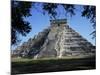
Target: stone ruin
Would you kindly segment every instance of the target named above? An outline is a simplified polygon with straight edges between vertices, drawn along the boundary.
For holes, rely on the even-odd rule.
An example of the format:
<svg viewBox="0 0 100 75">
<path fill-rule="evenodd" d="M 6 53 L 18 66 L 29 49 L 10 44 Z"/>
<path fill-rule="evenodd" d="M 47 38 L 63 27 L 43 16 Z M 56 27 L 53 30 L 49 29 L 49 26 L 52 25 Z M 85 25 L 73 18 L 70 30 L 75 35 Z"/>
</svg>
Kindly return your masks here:
<svg viewBox="0 0 100 75">
<path fill-rule="evenodd" d="M 74 56 L 72 57 L 79 56 L 77 57 L 91 56 L 95 56 L 95 46 L 94 46 L 84 38 L 77 32 L 70 27 L 69 26 L 66 19 L 59 19 L 55 20 L 50 20 L 50 26 L 46 29 L 45 29 L 41 32 L 37 33 L 39 34 L 37 35 L 32 38 L 31 38 L 26 42 L 25 42 L 20 46 L 15 49 L 17 50 L 14 50 L 13 54 L 14 54 L 21 57 L 31 57 L 35 59 L 42 58 L 63 58 L 70 57 Z"/>
</svg>

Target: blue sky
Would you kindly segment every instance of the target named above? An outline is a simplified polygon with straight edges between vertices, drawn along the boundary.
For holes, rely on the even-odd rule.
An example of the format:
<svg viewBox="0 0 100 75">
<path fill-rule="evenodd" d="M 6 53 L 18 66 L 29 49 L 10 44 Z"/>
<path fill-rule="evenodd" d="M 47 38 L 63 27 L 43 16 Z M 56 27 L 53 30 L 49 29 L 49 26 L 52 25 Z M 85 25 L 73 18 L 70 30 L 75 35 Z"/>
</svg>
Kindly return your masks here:
<svg viewBox="0 0 100 75">
<path fill-rule="evenodd" d="M 59 14 L 62 14 L 57 17 L 60 19 L 66 18 L 68 22 L 68 25 L 79 33 L 81 34 L 79 35 L 81 35 L 94 45 L 95 45 L 95 39 L 92 39 L 92 36 L 90 34 L 93 30 L 92 26 L 89 20 L 83 17 L 81 17 L 81 11 L 80 13 L 81 7 L 79 6 L 76 7 L 79 9 L 76 9 L 76 15 L 72 17 L 67 16 L 67 18 L 64 14 L 64 9 L 63 11 L 62 7 L 60 7 L 56 10 L 58 11 L 59 10 L 60 11 Z M 41 31 L 49 26 L 50 26 L 50 21 L 49 23 L 50 18 L 49 18 L 48 14 L 44 15 L 43 16 L 41 8 L 38 4 L 38 6 L 34 8 L 36 8 L 35 10 L 32 6 L 31 13 L 33 15 L 25 19 L 26 20 L 29 22 L 30 22 L 30 24 L 32 27 L 32 31 L 25 37 L 21 37 L 22 42 L 21 43 L 25 42 L 30 38 L 35 37 L 33 36 L 39 33 L 37 32 L 41 32 Z"/>
</svg>

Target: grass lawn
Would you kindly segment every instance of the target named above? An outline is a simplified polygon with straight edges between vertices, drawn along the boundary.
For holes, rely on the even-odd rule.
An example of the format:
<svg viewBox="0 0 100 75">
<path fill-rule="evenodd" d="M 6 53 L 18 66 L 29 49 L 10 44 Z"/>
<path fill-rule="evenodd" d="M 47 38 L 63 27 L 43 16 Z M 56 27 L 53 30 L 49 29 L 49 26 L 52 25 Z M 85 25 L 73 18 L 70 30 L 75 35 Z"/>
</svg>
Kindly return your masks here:
<svg viewBox="0 0 100 75">
<path fill-rule="evenodd" d="M 84 70 L 95 69 L 96 68 L 95 64 L 96 62 L 95 61 L 95 57 L 90 57 L 86 58 L 77 58 L 71 59 L 73 58 L 68 59 L 62 58 L 64 59 L 40 59 L 36 60 L 32 59 L 23 59 L 19 58 L 18 60 L 18 58 L 12 59 L 11 66 L 12 69 L 11 70 L 12 74 L 20 74 L 31 73 L 35 73 L 50 72 L 65 71 L 80 70 Z"/>
</svg>

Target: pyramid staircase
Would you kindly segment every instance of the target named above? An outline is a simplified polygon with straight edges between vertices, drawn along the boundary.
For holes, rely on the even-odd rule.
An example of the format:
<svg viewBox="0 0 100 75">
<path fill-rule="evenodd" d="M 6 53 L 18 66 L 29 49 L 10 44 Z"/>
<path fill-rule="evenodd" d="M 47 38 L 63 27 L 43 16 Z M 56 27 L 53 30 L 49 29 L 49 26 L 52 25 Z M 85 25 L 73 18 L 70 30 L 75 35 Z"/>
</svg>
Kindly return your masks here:
<svg viewBox="0 0 100 75">
<path fill-rule="evenodd" d="M 76 57 L 75 56 L 81 57 L 86 56 L 90 56 L 95 55 L 95 46 L 94 46 L 84 38 L 77 32 L 67 25 L 67 23 L 66 19 L 59 19 L 57 20 L 50 20 L 51 23 L 50 30 L 44 43 L 42 47 L 41 46 L 41 51 L 34 57 L 37 58 L 46 58 L 55 57 L 59 58 L 72 56 Z"/>
<path fill-rule="evenodd" d="M 50 27 L 49 27 L 41 32 L 36 36 L 34 38 L 27 40 L 29 41 L 24 43 L 19 47 L 15 49 L 17 50 L 14 50 L 18 53 L 14 53 L 22 56 L 33 56 L 34 59 L 43 58 L 62 58 L 66 57 L 64 58 L 71 57 L 81 57 L 94 56 L 95 54 L 95 46 L 94 46 L 84 38 L 77 32 L 70 27 L 69 26 L 67 23 L 66 19 L 59 19 L 55 20 L 50 20 Z"/>
</svg>

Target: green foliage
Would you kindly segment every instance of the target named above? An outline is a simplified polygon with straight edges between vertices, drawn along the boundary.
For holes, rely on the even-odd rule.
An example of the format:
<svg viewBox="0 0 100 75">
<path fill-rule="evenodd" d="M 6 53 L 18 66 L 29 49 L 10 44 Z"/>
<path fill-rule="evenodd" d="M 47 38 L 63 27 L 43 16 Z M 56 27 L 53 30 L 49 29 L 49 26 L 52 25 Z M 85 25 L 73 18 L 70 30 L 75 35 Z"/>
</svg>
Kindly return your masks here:
<svg viewBox="0 0 100 75">
<path fill-rule="evenodd" d="M 29 22 L 25 21 L 24 18 L 31 16 L 30 12 L 31 4 L 30 2 L 26 2 L 16 1 L 11 1 L 12 6 L 11 7 L 11 11 L 12 9 L 11 14 L 11 28 L 12 26 L 11 31 L 11 44 L 16 44 L 19 40 L 18 38 L 20 33 L 22 36 L 26 36 L 28 32 L 29 33 L 31 29 L 30 23 L 29 25 Z"/>
<path fill-rule="evenodd" d="M 94 30 L 93 31 L 91 34 L 93 35 L 93 38 L 95 38 L 96 34 L 95 25 L 96 27 L 96 7 L 94 6 L 83 6 L 82 16 L 87 18 L 88 19 L 89 19 L 92 24 Z"/>
<path fill-rule="evenodd" d="M 75 15 L 75 11 L 74 10 L 76 9 L 74 5 L 69 4 L 65 5 L 67 4 L 62 4 L 62 5 L 64 8 L 67 14 L 68 12 L 70 15 L 71 16 Z"/>
<path fill-rule="evenodd" d="M 48 13 L 50 15 L 51 19 L 57 19 L 58 12 L 55 10 L 60 7 L 58 6 L 62 6 L 66 12 L 67 15 L 69 12 L 70 16 L 75 15 L 74 9 L 75 9 L 74 5 L 68 4 L 64 4 L 50 3 L 43 3 L 42 6 L 43 11 Z"/>
<path fill-rule="evenodd" d="M 56 19 L 57 12 L 56 11 L 58 4 L 52 3 L 43 3 L 43 8 L 41 8 L 45 11 L 43 12 L 46 12 L 52 17 L 55 19 Z"/>
</svg>

